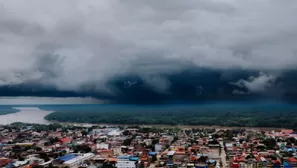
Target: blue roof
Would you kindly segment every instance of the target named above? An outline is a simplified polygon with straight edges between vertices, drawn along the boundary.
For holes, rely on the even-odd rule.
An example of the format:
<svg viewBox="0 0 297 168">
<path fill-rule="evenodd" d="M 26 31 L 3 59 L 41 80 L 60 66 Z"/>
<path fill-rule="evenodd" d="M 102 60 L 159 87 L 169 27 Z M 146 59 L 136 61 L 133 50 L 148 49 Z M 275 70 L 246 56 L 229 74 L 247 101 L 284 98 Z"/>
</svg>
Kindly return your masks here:
<svg viewBox="0 0 297 168">
<path fill-rule="evenodd" d="M 293 168 L 286 162 L 284 162 L 284 168 Z"/>
<path fill-rule="evenodd" d="M 72 159 L 76 157 L 76 155 L 74 154 L 68 154 L 70 155 L 66 155 L 58 158 L 56 159 L 59 160 L 64 161 L 64 162 Z"/>
<path fill-rule="evenodd" d="M 154 152 L 149 152 L 149 155 L 156 155 L 158 153 Z"/>
<path fill-rule="evenodd" d="M 139 159 L 139 157 L 130 157 L 129 160 L 132 161 L 138 161 Z"/>
<path fill-rule="evenodd" d="M 215 163 L 217 161 L 213 160 L 210 160 L 207 162 L 211 163 Z"/>
<path fill-rule="evenodd" d="M 294 148 L 288 148 L 284 147 L 284 150 L 289 152 L 290 151 L 295 152 L 297 150 Z"/>
<path fill-rule="evenodd" d="M 168 160 L 167 163 L 167 165 L 173 165 L 173 161 L 172 160 Z"/>
<path fill-rule="evenodd" d="M 121 159 L 128 159 L 132 156 L 119 156 L 116 158 Z"/>
<path fill-rule="evenodd" d="M 8 168 L 14 168 L 15 167 L 12 162 L 11 163 L 7 163 L 9 164 L 5 167 Z"/>
</svg>

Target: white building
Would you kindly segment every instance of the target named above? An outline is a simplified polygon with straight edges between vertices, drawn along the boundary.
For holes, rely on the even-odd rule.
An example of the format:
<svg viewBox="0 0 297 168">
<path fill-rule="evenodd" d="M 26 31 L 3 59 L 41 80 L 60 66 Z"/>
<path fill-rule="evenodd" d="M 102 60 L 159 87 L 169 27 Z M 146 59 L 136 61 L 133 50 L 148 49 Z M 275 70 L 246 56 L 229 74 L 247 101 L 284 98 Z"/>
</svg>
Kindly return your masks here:
<svg viewBox="0 0 297 168">
<path fill-rule="evenodd" d="M 97 149 L 109 149 L 109 144 L 103 143 L 99 143 L 101 144 L 96 144 Z"/>
<path fill-rule="evenodd" d="M 164 146 L 159 144 L 155 144 L 155 151 L 158 152 L 162 151 Z"/>
<path fill-rule="evenodd" d="M 117 168 L 136 168 L 136 164 L 134 164 L 138 161 L 138 157 L 126 156 L 120 156 L 118 157 L 117 166 L 116 164 Z"/>
<path fill-rule="evenodd" d="M 92 131 L 93 135 L 104 135 L 115 136 L 119 136 L 121 134 L 121 130 L 117 128 L 107 128 L 103 129 L 93 129 Z"/>
</svg>

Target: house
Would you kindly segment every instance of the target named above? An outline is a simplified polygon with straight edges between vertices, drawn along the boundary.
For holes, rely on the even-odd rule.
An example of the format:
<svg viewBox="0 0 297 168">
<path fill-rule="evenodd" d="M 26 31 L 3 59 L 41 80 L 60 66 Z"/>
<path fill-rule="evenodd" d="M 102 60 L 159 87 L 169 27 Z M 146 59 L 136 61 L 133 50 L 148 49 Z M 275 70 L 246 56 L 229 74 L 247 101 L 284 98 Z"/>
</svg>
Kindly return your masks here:
<svg viewBox="0 0 297 168">
<path fill-rule="evenodd" d="M 99 149 L 109 149 L 109 144 L 104 143 L 100 143 L 96 145 L 96 148 Z"/>
<path fill-rule="evenodd" d="M 290 157 L 290 159 L 289 157 L 287 161 L 291 167 L 297 167 L 297 159 L 293 157 Z"/>
<path fill-rule="evenodd" d="M 272 167 L 277 168 L 281 168 L 281 162 L 280 162 L 277 160 L 272 160 L 271 163 L 272 163 Z"/>
<path fill-rule="evenodd" d="M 67 144 L 71 142 L 72 139 L 68 137 L 64 137 L 64 138 L 59 139 L 63 144 Z"/>
<path fill-rule="evenodd" d="M 0 167 L 4 167 L 10 163 L 14 162 L 10 159 L 4 158 L 0 158 Z"/>
<path fill-rule="evenodd" d="M 266 167 L 267 165 L 267 160 L 263 157 L 259 156 L 255 156 L 255 157 L 257 161 L 257 166 L 260 167 Z"/>
</svg>

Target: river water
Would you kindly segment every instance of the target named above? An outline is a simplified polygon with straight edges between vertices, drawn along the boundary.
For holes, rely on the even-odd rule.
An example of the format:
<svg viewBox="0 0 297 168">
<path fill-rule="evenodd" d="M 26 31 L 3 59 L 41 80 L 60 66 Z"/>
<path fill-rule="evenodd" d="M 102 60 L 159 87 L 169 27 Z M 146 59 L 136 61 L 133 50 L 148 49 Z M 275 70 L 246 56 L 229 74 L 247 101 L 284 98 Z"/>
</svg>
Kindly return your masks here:
<svg viewBox="0 0 297 168">
<path fill-rule="evenodd" d="M 32 123 L 43 124 L 49 124 L 50 122 L 44 119 L 45 116 L 53 112 L 54 111 L 48 111 L 42 110 L 38 108 L 30 107 L 12 107 L 15 109 L 19 110 L 19 112 L 7 114 L 5 115 L 0 115 L 0 125 L 4 125 L 9 124 L 16 122 Z"/>
</svg>

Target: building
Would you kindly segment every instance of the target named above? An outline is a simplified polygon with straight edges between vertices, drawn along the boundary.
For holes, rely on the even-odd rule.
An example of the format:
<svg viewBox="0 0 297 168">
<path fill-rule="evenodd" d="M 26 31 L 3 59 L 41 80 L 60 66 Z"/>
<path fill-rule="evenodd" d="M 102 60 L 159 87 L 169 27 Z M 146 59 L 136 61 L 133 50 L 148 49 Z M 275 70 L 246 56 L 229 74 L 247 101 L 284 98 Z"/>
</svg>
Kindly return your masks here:
<svg viewBox="0 0 297 168">
<path fill-rule="evenodd" d="M 104 149 L 108 150 L 109 148 L 109 144 L 105 143 L 98 143 L 100 144 L 96 144 L 96 148 L 99 149 Z"/>
<path fill-rule="evenodd" d="M 162 151 L 164 147 L 163 145 L 159 144 L 155 144 L 155 151 L 158 152 Z"/>
<path fill-rule="evenodd" d="M 297 167 L 297 159 L 293 157 L 289 157 L 291 158 L 288 158 L 288 162 L 291 167 Z"/>
<path fill-rule="evenodd" d="M 117 164 L 117 168 L 136 168 L 137 163 L 139 158 L 138 157 L 128 156 L 118 156 Z"/>
</svg>

